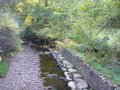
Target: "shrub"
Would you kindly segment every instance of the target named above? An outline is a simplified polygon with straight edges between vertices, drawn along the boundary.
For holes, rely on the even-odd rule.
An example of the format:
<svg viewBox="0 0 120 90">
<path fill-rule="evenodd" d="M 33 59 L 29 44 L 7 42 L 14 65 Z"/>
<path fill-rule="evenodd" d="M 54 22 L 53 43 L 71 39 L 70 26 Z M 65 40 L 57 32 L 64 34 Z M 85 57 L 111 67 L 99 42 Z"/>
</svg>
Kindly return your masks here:
<svg viewBox="0 0 120 90">
<path fill-rule="evenodd" d="M 10 53 L 15 51 L 19 51 L 20 41 L 13 31 L 11 30 L 7 27 L 6 28 L 2 28 L 0 31 L 0 46 L 3 51 L 2 50 L 1 54 L 6 55 Z"/>
<path fill-rule="evenodd" d="M 6 74 L 8 70 L 8 64 L 6 62 L 0 61 L 0 76 L 1 78 L 5 77 Z"/>
</svg>

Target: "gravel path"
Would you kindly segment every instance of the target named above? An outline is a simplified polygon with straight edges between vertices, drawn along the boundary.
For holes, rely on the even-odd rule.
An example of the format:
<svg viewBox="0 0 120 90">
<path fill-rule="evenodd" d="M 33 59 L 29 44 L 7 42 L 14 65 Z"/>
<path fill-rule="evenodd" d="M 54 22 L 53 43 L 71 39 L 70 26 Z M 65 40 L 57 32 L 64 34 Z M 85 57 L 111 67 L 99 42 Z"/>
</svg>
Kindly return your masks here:
<svg viewBox="0 0 120 90">
<path fill-rule="evenodd" d="M 10 63 L 10 67 L 7 75 L 4 79 L 0 79 L 0 90 L 44 90 L 44 88 L 42 84 L 42 80 L 38 77 L 40 77 L 39 62 L 40 58 L 39 60 L 38 52 L 36 52 L 33 50 L 28 46 L 23 46 L 23 51 L 13 58 L 9 59 Z"/>
</svg>

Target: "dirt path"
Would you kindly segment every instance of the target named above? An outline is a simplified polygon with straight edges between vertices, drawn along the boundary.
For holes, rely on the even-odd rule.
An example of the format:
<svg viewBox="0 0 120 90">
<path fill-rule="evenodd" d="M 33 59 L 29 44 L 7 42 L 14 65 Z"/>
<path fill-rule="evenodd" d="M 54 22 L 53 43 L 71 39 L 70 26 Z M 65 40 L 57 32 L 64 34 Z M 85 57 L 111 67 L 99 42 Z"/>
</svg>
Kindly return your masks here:
<svg viewBox="0 0 120 90">
<path fill-rule="evenodd" d="M 28 46 L 23 46 L 23 51 L 13 58 L 9 59 L 10 63 L 10 67 L 7 75 L 5 79 L 0 79 L 0 90 L 44 90 L 44 88 L 42 84 L 42 80 L 38 77 L 40 77 L 39 62 L 39 58 L 38 53 L 33 50 Z"/>
</svg>

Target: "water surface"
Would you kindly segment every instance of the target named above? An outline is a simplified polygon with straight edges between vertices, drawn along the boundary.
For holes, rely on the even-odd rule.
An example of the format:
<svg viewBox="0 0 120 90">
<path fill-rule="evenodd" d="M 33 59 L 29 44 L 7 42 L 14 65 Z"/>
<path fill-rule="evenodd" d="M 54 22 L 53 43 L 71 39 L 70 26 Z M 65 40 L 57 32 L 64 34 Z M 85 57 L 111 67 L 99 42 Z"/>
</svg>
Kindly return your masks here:
<svg viewBox="0 0 120 90">
<path fill-rule="evenodd" d="M 43 83 L 45 87 L 51 87 L 52 89 L 50 90 L 72 90 L 68 87 L 67 82 L 65 79 L 65 78 L 64 74 L 60 68 L 57 64 L 56 60 L 54 58 L 51 54 L 41 54 L 40 57 L 41 70 L 42 74 L 41 72 L 41 78 L 43 79 Z"/>
</svg>

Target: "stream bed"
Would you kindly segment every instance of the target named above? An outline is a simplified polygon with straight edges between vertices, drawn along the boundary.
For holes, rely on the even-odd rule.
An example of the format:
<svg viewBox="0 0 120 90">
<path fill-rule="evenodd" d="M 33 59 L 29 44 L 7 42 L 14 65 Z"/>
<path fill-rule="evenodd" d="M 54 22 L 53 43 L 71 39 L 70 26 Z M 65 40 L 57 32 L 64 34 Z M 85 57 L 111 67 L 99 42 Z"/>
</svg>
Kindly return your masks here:
<svg viewBox="0 0 120 90">
<path fill-rule="evenodd" d="M 40 64 L 41 68 L 40 66 L 41 70 L 41 77 L 43 80 L 43 85 L 49 89 L 47 90 L 72 90 L 68 87 L 67 83 L 68 83 L 65 78 L 64 74 L 58 65 L 56 61 L 52 55 L 53 54 L 40 54 L 40 62 L 41 66 Z"/>
</svg>

